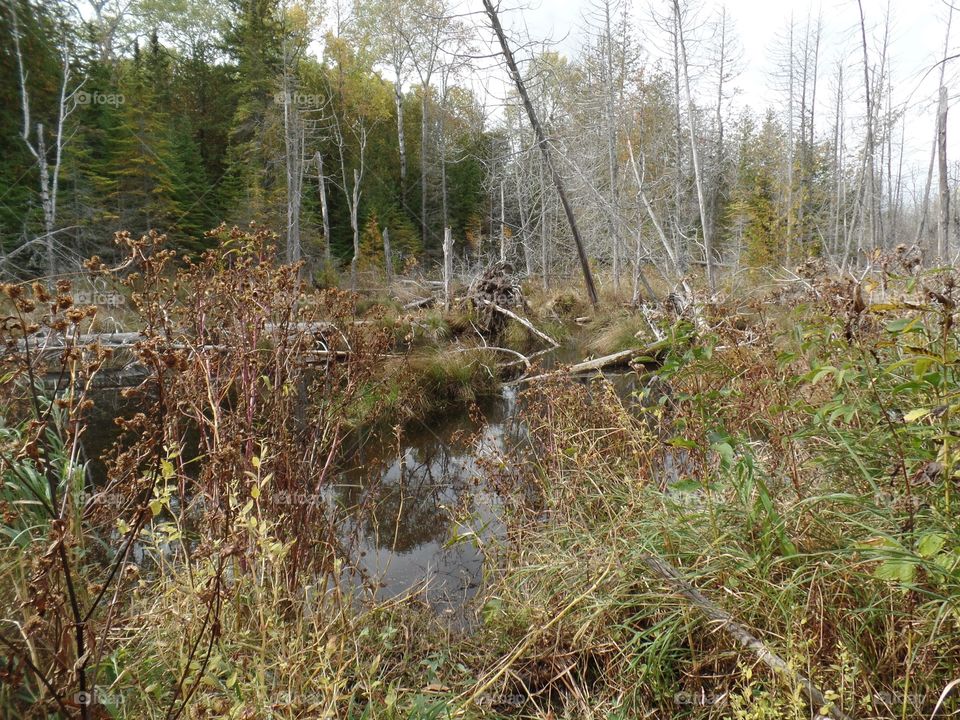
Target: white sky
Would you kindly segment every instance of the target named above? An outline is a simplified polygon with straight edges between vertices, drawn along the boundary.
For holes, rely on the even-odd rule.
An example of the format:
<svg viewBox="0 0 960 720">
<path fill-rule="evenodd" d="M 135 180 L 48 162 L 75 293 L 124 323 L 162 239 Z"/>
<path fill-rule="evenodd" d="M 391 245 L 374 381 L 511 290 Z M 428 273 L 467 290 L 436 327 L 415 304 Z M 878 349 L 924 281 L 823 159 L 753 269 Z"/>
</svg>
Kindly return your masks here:
<svg viewBox="0 0 960 720">
<path fill-rule="evenodd" d="M 743 52 L 743 72 L 733 83 L 739 90 L 735 105 L 749 105 L 759 113 L 778 102 L 770 75 L 778 37 L 783 37 L 792 14 L 801 30 L 808 16 L 822 12 L 824 30 L 821 45 L 817 109 L 821 130 L 831 127 L 835 91 L 834 72 L 838 61 L 845 60 L 845 85 L 853 96 L 847 108 L 852 119 L 862 119 L 863 64 L 857 0 L 837 0 L 830 2 L 803 0 L 700 0 L 698 17 L 707 17 L 726 5 Z M 890 66 L 895 106 L 909 101 L 904 146 L 905 168 L 921 168 L 925 175 L 932 139 L 936 111 L 930 99 L 935 97 L 939 74 L 936 70 L 923 77 L 927 70 L 942 57 L 948 7 L 942 0 L 863 0 L 871 64 L 879 61 L 883 41 L 884 19 L 890 8 Z M 589 0 L 530 0 L 523 6 L 520 0 L 505 0 L 501 8 L 504 24 L 518 35 L 525 26 L 531 40 L 556 40 L 556 49 L 570 57 L 583 43 L 583 12 L 589 8 Z M 648 20 L 651 4 L 669 12 L 669 0 L 629 0 L 635 27 L 651 27 Z M 952 108 L 948 124 L 949 158 L 960 160 L 960 110 Z M 960 51 L 960 12 L 955 12 L 951 30 L 950 55 Z M 948 65 L 947 81 L 952 103 L 957 99 L 956 77 L 960 59 Z M 468 1 L 471 9 L 480 2 Z M 899 144 L 899 131 L 893 142 Z"/>
</svg>

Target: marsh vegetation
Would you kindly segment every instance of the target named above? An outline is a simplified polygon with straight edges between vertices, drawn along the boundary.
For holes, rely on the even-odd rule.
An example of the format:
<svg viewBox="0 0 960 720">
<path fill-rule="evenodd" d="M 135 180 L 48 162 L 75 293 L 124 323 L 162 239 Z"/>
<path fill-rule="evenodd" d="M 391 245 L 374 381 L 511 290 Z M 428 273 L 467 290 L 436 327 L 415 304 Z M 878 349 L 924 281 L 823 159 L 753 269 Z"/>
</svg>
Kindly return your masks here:
<svg viewBox="0 0 960 720">
<path fill-rule="evenodd" d="M 512 319 L 494 339 L 477 332 L 470 302 L 411 311 L 339 290 L 309 291 L 293 266 L 277 264 L 270 233 L 221 232 L 219 248 L 176 268 L 159 235 L 130 242 L 122 272 L 91 263 L 91 274 L 118 283 L 140 325 L 137 340 L 113 347 L 94 306 L 77 306 L 69 283 L 5 285 L 2 571 L 4 714 L 11 717 L 640 717 L 909 717 L 954 711 L 960 570 L 955 449 L 957 289 L 952 271 L 917 272 L 888 256 L 859 282 L 812 279 L 681 312 L 665 307 L 579 312 L 559 293 L 529 292 L 524 320 L 565 340 L 561 348 L 521 364 L 545 343 Z M 569 372 L 586 357 L 623 352 L 630 358 L 615 371 Z M 105 390 L 103 376 L 129 387 Z"/>
</svg>

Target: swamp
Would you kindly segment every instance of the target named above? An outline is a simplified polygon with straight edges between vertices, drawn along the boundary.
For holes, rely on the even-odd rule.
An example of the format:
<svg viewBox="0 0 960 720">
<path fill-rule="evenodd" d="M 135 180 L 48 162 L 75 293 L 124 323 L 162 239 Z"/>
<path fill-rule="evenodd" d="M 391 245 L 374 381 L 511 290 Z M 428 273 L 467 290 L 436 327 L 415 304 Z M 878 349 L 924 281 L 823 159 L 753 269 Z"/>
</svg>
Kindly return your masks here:
<svg viewBox="0 0 960 720">
<path fill-rule="evenodd" d="M 950 110 L 956 72 L 950 3 L 920 0 L 907 12 L 881 0 L 849 0 L 834 7 L 734 0 L 563 0 L 545 7 L 446 0 L 78 0 L 0 0 L 0 492 L 0 717 L 4 720 L 482 720 L 930 720 L 960 716 L 960 223 Z"/>
</svg>

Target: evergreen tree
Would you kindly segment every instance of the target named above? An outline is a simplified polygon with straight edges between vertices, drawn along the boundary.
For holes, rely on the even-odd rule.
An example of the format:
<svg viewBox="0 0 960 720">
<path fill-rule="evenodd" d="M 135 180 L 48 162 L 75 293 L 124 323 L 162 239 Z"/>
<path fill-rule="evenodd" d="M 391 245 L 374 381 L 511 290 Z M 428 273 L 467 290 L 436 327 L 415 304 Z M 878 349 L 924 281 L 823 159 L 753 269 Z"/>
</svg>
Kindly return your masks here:
<svg viewBox="0 0 960 720">
<path fill-rule="evenodd" d="M 234 72 L 235 82 L 233 87 L 236 103 L 230 131 L 225 188 L 226 200 L 236 220 L 256 220 L 262 223 L 278 219 L 276 213 L 269 213 L 269 199 L 282 177 L 282 171 L 277 161 L 279 138 L 275 134 L 278 108 L 277 97 L 283 65 L 281 10 L 276 0 L 233 0 L 233 20 L 225 36 L 225 48 L 236 64 Z"/>
</svg>

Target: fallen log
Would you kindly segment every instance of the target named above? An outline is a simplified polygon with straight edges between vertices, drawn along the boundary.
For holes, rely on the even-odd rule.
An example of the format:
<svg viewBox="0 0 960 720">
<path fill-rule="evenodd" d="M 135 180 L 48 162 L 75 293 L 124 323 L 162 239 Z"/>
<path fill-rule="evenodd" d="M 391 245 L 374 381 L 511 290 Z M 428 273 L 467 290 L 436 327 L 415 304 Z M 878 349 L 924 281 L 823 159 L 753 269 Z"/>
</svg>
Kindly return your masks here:
<svg viewBox="0 0 960 720">
<path fill-rule="evenodd" d="M 431 306 L 436 302 L 436 298 L 430 295 L 429 297 L 419 298 L 403 305 L 403 310 L 413 310 Z"/>
<path fill-rule="evenodd" d="M 635 357 L 642 354 L 642 351 L 638 349 L 628 349 L 597 358 L 581 362 L 570 367 L 570 372 L 575 373 L 592 371 L 614 366 L 628 366 L 630 361 Z"/>
<path fill-rule="evenodd" d="M 633 359 L 650 353 L 642 349 L 628 349 L 598 358 L 577 363 L 563 370 L 567 373 L 572 375 L 614 367 L 628 367 Z M 555 371 L 551 373 L 544 373 L 539 375 L 519 378 L 507 384 L 516 384 L 538 380 L 548 377 L 559 371 Z"/>
<path fill-rule="evenodd" d="M 73 332 L 60 333 L 56 332 L 38 332 L 18 341 L 18 350 L 24 350 L 28 341 L 32 350 L 56 350 L 68 347 L 98 344 L 115 349 L 134 346 L 138 343 L 148 339 L 141 331 L 132 332 L 99 332 L 77 334 Z M 329 322 L 322 321 L 318 322 L 295 322 L 283 324 L 266 323 L 262 330 L 268 334 L 275 334 L 279 331 L 285 331 L 289 337 L 301 332 L 320 333 L 335 331 L 343 335 L 337 326 Z M 356 321 L 355 324 L 361 324 L 365 321 Z M 187 335 L 182 332 L 178 335 Z"/>
<path fill-rule="evenodd" d="M 528 320 L 522 317 L 510 310 L 488 300 L 480 299 L 480 302 L 490 307 L 494 310 L 516 321 L 529 330 L 535 335 L 548 343 L 554 348 L 559 347 L 559 343 L 548 335 L 538 329 Z"/>
<path fill-rule="evenodd" d="M 758 659 L 774 672 L 800 688 L 806 697 L 811 708 L 811 714 L 819 714 L 825 711 L 827 716 L 840 720 L 853 720 L 850 716 L 835 707 L 809 678 L 792 669 L 786 661 L 772 651 L 727 612 L 706 597 L 688 581 L 671 565 L 658 556 L 646 555 L 642 557 L 644 563 L 652 573 L 664 580 L 680 595 L 687 599 L 706 617 L 744 648 L 754 653 Z"/>
</svg>

